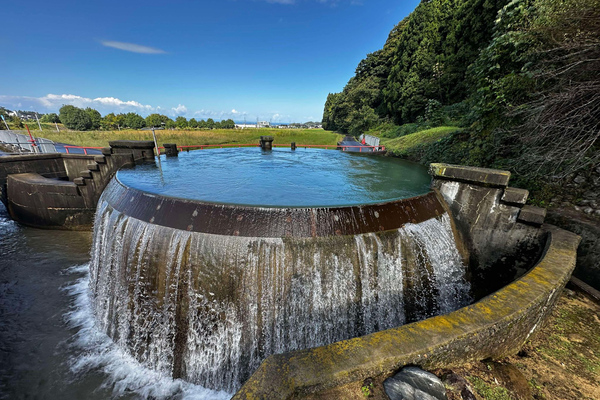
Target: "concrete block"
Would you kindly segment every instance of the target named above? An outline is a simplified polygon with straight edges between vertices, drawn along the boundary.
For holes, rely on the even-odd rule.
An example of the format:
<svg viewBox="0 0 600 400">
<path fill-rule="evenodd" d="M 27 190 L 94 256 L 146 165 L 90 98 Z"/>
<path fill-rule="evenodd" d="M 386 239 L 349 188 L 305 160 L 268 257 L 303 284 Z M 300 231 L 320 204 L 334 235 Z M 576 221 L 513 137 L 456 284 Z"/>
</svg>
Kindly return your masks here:
<svg viewBox="0 0 600 400">
<path fill-rule="evenodd" d="M 92 173 L 91 171 L 87 170 L 80 172 L 80 176 L 86 179 L 91 179 L 93 178 Z"/>
<path fill-rule="evenodd" d="M 92 164 L 87 164 L 87 166 L 88 170 L 93 171 L 99 171 L 99 165 L 96 163 L 90 163 Z"/>
<path fill-rule="evenodd" d="M 534 225 L 542 225 L 544 221 L 546 214 L 546 209 L 538 207 L 526 205 L 521 209 L 517 218 L 517 221 Z"/>
<path fill-rule="evenodd" d="M 521 189 L 508 187 L 505 189 L 501 199 L 501 201 L 508 204 L 517 205 L 525 205 L 526 201 L 528 197 L 529 191 L 525 189 Z"/>
<path fill-rule="evenodd" d="M 108 156 L 112 154 L 112 149 L 110 147 L 106 147 L 101 149 L 101 152 L 104 156 Z"/>
<path fill-rule="evenodd" d="M 458 181 L 477 184 L 483 186 L 507 187 L 510 177 L 510 172 L 501 170 L 482 168 L 445 164 L 441 163 L 431 163 L 429 172 L 434 178 Z"/>
<path fill-rule="evenodd" d="M 125 140 L 116 140 L 114 141 L 109 141 L 109 145 L 111 148 L 118 149 L 139 150 L 154 149 L 154 141 L 147 141 Z"/>
<path fill-rule="evenodd" d="M 78 177 L 73 180 L 74 183 L 79 186 L 85 186 L 86 184 L 84 178 L 80 177 Z"/>
<path fill-rule="evenodd" d="M 94 161 L 99 164 L 105 164 L 106 162 L 106 157 L 104 156 L 94 156 Z"/>
</svg>

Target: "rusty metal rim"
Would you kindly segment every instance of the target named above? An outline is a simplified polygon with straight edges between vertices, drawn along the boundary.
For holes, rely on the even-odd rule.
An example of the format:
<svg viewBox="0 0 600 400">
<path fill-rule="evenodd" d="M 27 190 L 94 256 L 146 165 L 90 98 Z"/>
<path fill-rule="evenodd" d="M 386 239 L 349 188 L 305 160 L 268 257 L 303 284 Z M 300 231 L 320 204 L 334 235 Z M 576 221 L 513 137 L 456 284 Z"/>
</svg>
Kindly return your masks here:
<svg viewBox="0 0 600 400">
<path fill-rule="evenodd" d="M 397 229 L 408 223 L 418 223 L 441 215 L 445 212 L 434 192 L 410 198 L 380 203 L 350 206 L 289 208 L 248 206 L 240 205 L 208 203 L 197 200 L 175 198 L 146 192 L 124 185 L 115 175 L 103 194 L 101 201 L 106 201 L 112 208 L 131 217 L 154 224 L 181 230 L 231 236 L 258 237 L 326 237 L 342 235 L 353 235 Z"/>
</svg>

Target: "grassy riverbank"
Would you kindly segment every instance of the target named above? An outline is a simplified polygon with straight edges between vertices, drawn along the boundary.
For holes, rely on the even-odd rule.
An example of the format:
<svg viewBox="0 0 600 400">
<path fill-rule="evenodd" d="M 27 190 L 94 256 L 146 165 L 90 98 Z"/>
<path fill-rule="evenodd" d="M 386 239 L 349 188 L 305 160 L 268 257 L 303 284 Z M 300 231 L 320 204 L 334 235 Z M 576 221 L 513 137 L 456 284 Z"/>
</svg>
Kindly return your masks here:
<svg viewBox="0 0 600 400">
<path fill-rule="evenodd" d="M 438 127 L 426 129 L 407 135 L 395 138 L 381 138 L 381 144 L 385 146 L 388 151 L 392 154 L 400 157 L 409 158 L 415 161 L 420 161 L 418 156 L 432 144 L 454 132 L 461 130 L 462 129 L 454 126 L 441 126 Z"/>
<path fill-rule="evenodd" d="M 179 145 L 241 144 L 258 143 L 260 136 L 265 135 L 274 136 L 274 144 L 288 144 L 294 141 L 298 144 L 323 145 L 334 145 L 341 139 L 342 135 L 320 129 L 247 129 L 243 130 L 233 129 L 216 129 L 212 130 L 157 130 L 156 134 L 159 145 L 166 143 L 175 143 Z M 152 140 L 152 132 L 146 130 L 90 131 L 53 130 L 45 129 L 41 131 L 33 129 L 31 133 L 36 137 L 42 137 L 53 141 L 88 147 L 107 147 L 110 140 Z"/>
<path fill-rule="evenodd" d="M 518 354 L 498 361 L 484 361 L 449 370 L 433 371 L 445 380 L 449 400 L 458 400 L 466 398 L 461 394 L 466 386 L 474 394 L 477 400 L 595 400 L 600 398 L 600 338 L 597 333 L 600 329 L 600 305 L 581 293 L 565 290 L 551 316 L 544 326 Z"/>
</svg>

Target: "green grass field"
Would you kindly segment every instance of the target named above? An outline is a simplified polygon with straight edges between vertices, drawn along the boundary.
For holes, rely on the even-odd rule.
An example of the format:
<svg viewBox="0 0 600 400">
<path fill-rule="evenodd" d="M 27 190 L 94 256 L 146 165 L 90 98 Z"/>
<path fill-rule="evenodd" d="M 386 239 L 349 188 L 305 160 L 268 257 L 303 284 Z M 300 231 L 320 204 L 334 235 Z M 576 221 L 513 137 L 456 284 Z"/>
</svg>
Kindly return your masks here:
<svg viewBox="0 0 600 400">
<path fill-rule="evenodd" d="M 303 144 L 314 145 L 335 145 L 343 136 L 339 134 L 321 129 L 247 129 L 243 130 L 233 129 L 217 129 L 213 130 L 155 130 L 159 146 L 165 143 L 175 143 L 182 146 L 193 145 L 238 144 L 258 144 L 260 135 L 269 135 L 274 136 L 274 145 L 289 145 L 292 141 L 299 145 Z M 30 128 L 32 135 L 36 137 L 42 137 L 57 142 L 89 147 L 107 147 L 110 140 L 153 140 L 151 131 L 128 130 L 114 131 L 78 131 L 62 130 L 58 132 L 54 129 L 46 129 L 39 131 L 36 124 L 36 129 Z"/>
<path fill-rule="evenodd" d="M 381 144 L 385 146 L 388 151 L 393 154 L 398 156 L 402 156 L 406 155 L 417 148 L 433 143 L 453 132 L 459 131 L 461 128 L 450 126 L 442 126 L 424 130 L 411 134 L 392 139 L 385 138 L 381 138 Z"/>
</svg>

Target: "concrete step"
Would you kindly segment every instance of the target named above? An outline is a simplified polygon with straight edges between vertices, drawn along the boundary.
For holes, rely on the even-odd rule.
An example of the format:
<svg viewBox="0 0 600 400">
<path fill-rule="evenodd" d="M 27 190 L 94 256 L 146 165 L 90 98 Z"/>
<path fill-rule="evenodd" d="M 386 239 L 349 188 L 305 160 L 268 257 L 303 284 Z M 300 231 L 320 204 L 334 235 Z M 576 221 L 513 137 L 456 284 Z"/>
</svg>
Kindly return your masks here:
<svg viewBox="0 0 600 400">
<path fill-rule="evenodd" d="M 84 178 L 80 177 L 73 179 L 73 183 L 74 183 L 78 186 L 84 186 L 86 185 L 85 180 Z"/>
<path fill-rule="evenodd" d="M 85 170 L 80 172 L 80 176 L 86 179 L 91 179 L 93 178 L 92 171 L 88 170 Z"/>
<path fill-rule="evenodd" d="M 96 155 L 98 156 L 94 156 L 94 161 L 99 164 L 105 164 L 106 162 L 106 157 L 103 155 Z"/>
<path fill-rule="evenodd" d="M 96 162 L 88 164 L 87 165 L 88 170 L 93 171 L 99 171 L 99 166 Z"/>
<path fill-rule="evenodd" d="M 547 209 L 528 205 L 525 205 L 520 211 L 517 218 L 517 221 L 537 226 L 539 226 L 543 224 L 546 214 Z"/>
</svg>

